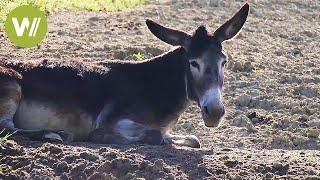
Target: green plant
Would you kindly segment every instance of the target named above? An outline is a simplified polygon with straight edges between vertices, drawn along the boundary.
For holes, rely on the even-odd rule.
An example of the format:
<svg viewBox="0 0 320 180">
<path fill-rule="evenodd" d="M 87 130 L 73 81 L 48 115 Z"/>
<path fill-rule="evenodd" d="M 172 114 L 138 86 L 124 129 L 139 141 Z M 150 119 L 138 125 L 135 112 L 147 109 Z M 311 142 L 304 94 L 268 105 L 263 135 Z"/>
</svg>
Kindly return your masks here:
<svg viewBox="0 0 320 180">
<path fill-rule="evenodd" d="M 4 137 L 0 137 L 0 148 L 4 143 L 11 135 L 12 134 L 6 134 Z M 1 131 L 0 134 L 0 136 L 3 135 L 4 131 Z"/>
<path fill-rule="evenodd" d="M 140 52 L 135 53 L 133 54 L 133 58 L 138 61 L 140 61 L 144 59 L 144 55 Z"/>
<path fill-rule="evenodd" d="M 3 137 L 0 137 L 0 149 L 1 149 L 6 140 L 11 136 L 11 134 L 7 134 Z M 2 166 L 1 162 L 2 156 L 1 151 L 0 154 L 0 174 L 2 174 Z M 0 131 L 0 136 L 2 136 L 4 132 L 4 130 Z"/>
<path fill-rule="evenodd" d="M 8 13 L 15 8 L 19 6 L 28 4 L 33 5 L 48 13 L 52 11 L 58 11 L 62 9 L 77 10 L 103 11 L 119 11 L 128 8 L 132 8 L 136 6 L 144 3 L 149 0 L 13 0 L 15 1 L 9 0 L 0 0 L 0 23 L 5 20 Z"/>
</svg>

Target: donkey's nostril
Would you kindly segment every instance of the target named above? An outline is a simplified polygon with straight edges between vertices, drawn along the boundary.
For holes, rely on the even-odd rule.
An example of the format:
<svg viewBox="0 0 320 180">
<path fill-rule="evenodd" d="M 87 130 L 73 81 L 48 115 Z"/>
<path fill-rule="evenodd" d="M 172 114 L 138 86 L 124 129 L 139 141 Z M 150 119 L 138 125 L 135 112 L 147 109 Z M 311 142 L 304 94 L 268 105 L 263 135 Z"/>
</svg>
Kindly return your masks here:
<svg viewBox="0 0 320 180">
<path fill-rule="evenodd" d="M 205 114 L 209 119 L 209 117 L 214 118 L 222 118 L 220 117 L 224 116 L 225 112 L 225 110 L 224 106 L 220 107 L 216 107 L 212 108 L 210 106 L 207 105 L 203 106 L 203 110 L 202 108 L 203 114 Z"/>
</svg>

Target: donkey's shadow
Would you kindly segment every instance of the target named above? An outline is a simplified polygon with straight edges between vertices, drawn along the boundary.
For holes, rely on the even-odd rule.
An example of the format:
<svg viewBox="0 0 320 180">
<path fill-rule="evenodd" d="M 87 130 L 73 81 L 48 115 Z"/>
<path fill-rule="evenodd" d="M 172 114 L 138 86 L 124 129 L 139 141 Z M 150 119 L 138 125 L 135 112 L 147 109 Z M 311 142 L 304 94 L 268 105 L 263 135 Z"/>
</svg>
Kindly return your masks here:
<svg viewBox="0 0 320 180">
<path fill-rule="evenodd" d="M 200 149 L 184 147 L 180 147 L 168 145 L 163 146 L 143 145 L 123 145 L 101 144 L 95 144 L 88 142 L 76 142 L 60 144 L 53 143 L 49 144 L 47 142 L 35 141 L 31 141 L 24 138 L 12 138 L 16 143 L 26 148 L 36 148 L 38 149 L 42 147 L 46 144 L 50 145 L 55 146 L 67 146 L 77 148 L 88 148 L 94 151 L 98 151 L 102 148 L 106 148 L 112 150 L 116 150 L 125 155 L 137 154 L 142 156 L 144 160 L 151 161 L 149 162 L 153 163 L 157 160 L 163 160 L 164 164 L 171 168 L 175 168 L 180 171 L 184 173 L 188 176 L 194 178 L 207 177 L 212 175 L 207 171 L 207 169 L 204 165 L 204 156 L 209 156 L 214 154 L 214 150 L 200 148 Z"/>
<path fill-rule="evenodd" d="M 214 151 L 210 149 L 198 149 L 185 147 L 169 146 L 171 145 L 165 146 L 159 146 L 141 145 L 133 147 L 130 148 L 120 147 L 120 150 L 126 153 L 135 153 L 140 154 L 148 160 L 153 162 L 159 159 L 163 159 L 164 163 L 172 167 L 177 168 L 181 171 L 188 175 L 189 177 L 196 178 L 211 176 L 211 175 L 207 170 L 203 163 L 204 156 L 214 155 Z"/>
</svg>

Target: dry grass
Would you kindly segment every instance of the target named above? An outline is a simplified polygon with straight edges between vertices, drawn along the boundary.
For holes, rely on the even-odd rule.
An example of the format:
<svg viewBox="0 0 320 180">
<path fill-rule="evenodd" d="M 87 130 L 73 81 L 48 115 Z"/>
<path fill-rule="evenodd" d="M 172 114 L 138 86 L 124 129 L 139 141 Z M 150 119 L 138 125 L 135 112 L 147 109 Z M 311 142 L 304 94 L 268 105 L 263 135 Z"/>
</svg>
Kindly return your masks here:
<svg viewBox="0 0 320 180">
<path fill-rule="evenodd" d="M 144 3 L 148 0 L 14 0 L 16 1 L 8 0 L 2 0 L 0 3 L 0 22 L 5 20 L 6 16 L 10 11 L 19 6 L 29 4 L 34 5 L 38 7 L 42 10 L 46 12 L 57 11 L 62 9 L 77 10 L 103 11 L 119 11 L 127 8 L 131 8 Z"/>
</svg>

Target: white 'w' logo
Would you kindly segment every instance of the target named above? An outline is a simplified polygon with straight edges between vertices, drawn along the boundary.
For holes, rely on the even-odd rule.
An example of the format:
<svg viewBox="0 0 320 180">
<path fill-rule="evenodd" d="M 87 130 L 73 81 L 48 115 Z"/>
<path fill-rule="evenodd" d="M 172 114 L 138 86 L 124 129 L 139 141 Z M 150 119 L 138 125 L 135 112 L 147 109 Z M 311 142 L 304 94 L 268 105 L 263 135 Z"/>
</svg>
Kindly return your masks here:
<svg viewBox="0 0 320 180">
<path fill-rule="evenodd" d="M 22 20 L 22 22 L 20 26 L 17 19 L 18 18 L 12 18 L 12 22 L 14 26 L 16 33 L 17 36 L 19 37 L 23 36 L 25 29 L 28 29 L 29 31 L 28 37 L 34 37 L 36 35 L 39 25 L 41 18 L 37 18 L 37 17 L 33 19 L 31 26 L 31 27 L 29 30 L 30 23 L 28 18 L 24 17 Z"/>
</svg>

